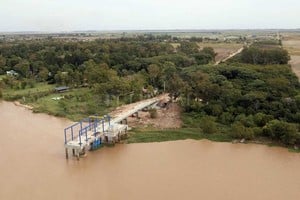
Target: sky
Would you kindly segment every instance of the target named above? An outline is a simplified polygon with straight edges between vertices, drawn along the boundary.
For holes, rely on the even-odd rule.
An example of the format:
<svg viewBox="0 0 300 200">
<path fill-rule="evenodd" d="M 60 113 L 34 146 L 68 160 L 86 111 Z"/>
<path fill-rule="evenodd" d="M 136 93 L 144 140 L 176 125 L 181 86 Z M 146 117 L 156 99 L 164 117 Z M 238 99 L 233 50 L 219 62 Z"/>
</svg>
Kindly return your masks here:
<svg viewBox="0 0 300 200">
<path fill-rule="evenodd" d="M 115 30 L 150 30 L 183 29 L 289 29 L 300 28 L 300 0 L 0 0 L 0 32 L 36 31 L 45 32 L 77 31 L 98 30 L 96 31 Z"/>
</svg>

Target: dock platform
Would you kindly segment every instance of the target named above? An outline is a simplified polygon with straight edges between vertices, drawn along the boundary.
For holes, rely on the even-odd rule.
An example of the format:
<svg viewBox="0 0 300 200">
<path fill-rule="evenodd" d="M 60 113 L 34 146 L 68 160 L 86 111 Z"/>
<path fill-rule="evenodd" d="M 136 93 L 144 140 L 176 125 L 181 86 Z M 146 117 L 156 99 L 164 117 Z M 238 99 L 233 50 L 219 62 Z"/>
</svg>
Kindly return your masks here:
<svg viewBox="0 0 300 200">
<path fill-rule="evenodd" d="M 157 97 L 128 105 L 128 109 L 125 110 L 116 114 L 112 118 L 109 114 L 102 117 L 98 116 L 91 116 L 80 121 L 64 129 L 64 133 L 65 141 L 64 145 L 65 149 L 66 157 L 68 160 L 70 152 L 74 156 L 79 160 L 80 156 L 86 154 L 86 152 L 90 150 L 94 150 L 98 148 L 102 145 L 106 143 L 113 144 L 120 141 L 126 135 L 129 128 L 127 124 L 127 117 L 131 116 L 146 108 L 152 107 L 156 105 L 162 98 Z"/>
</svg>

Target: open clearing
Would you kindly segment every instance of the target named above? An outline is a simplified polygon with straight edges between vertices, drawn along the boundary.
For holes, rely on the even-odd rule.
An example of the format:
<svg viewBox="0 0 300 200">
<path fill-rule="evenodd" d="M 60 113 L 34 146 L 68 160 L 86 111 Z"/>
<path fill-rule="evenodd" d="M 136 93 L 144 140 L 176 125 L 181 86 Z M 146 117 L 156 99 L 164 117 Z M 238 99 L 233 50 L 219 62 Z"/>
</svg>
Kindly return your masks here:
<svg viewBox="0 0 300 200">
<path fill-rule="evenodd" d="M 198 45 L 200 48 L 207 47 L 212 47 L 217 54 L 215 59 L 217 63 L 218 62 L 224 59 L 240 49 L 241 48 L 242 48 L 244 44 L 240 43 L 198 43 Z"/>
<path fill-rule="evenodd" d="M 217 62 L 219 62 L 236 52 L 244 46 L 245 45 L 241 43 L 237 43 L 231 42 L 233 43 L 218 42 L 220 43 L 214 42 L 201 42 L 197 43 L 200 49 L 204 48 L 205 47 L 212 47 L 217 54 L 215 60 Z M 175 48 L 177 48 L 181 45 L 178 43 L 173 43 L 171 45 Z"/>
</svg>

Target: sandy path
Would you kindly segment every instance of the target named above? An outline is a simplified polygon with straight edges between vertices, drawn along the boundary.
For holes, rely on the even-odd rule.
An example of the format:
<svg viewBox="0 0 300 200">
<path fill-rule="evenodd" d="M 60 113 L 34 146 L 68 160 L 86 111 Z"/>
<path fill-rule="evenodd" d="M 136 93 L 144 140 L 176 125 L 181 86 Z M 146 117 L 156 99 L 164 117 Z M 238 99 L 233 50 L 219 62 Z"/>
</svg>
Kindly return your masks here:
<svg viewBox="0 0 300 200">
<path fill-rule="evenodd" d="M 243 51 L 244 47 L 241 48 L 236 51 L 237 52 L 232 53 L 227 57 L 216 62 L 215 65 L 219 65 L 220 63 L 225 62 L 231 58 L 235 56 Z"/>
</svg>

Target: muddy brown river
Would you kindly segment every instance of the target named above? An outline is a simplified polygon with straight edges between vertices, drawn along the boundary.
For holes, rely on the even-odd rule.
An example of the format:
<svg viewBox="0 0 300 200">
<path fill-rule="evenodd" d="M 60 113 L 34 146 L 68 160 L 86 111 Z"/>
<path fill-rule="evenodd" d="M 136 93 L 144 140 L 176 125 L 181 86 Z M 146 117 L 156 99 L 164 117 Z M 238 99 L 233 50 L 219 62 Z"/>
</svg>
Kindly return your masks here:
<svg viewBox="0 0 300 200">
<path fill-rule="evenodd" d="M 63 144 L 63 128 L 72 123 L 70 121 L 41 114 L 33 114 L 29 111 L 8 102 L 0 102 L 0 196 L 0 200 L 61 200 L 94 199 L 113 200 L 117 199 L 126 200 L 188 199 L 223 200 L 300 200 L 300 154 L 288 152 L 285 148 L 269 147 L 263 145 L 218 143 L 205 140 L 199 141 L 190 140 L 160 143 L 138 144 L 120 144 L 113 147 L 107 147 L 93 152 L 89 152 L 87 158 L 82 158 L 79 162 L 74 159 L 65 160 Z"/>
</svg>

